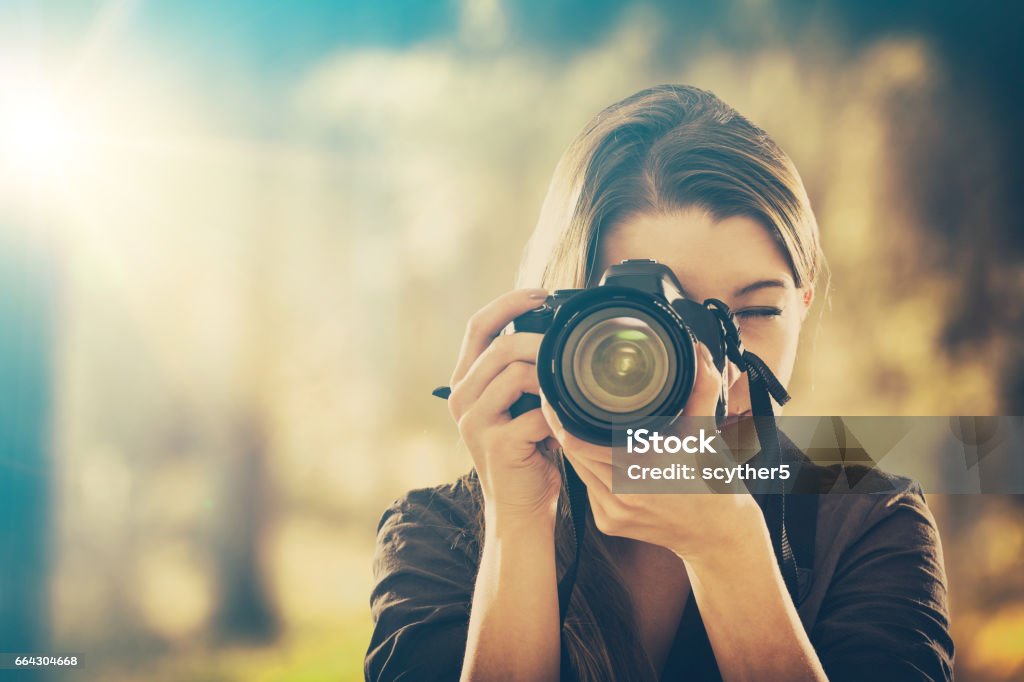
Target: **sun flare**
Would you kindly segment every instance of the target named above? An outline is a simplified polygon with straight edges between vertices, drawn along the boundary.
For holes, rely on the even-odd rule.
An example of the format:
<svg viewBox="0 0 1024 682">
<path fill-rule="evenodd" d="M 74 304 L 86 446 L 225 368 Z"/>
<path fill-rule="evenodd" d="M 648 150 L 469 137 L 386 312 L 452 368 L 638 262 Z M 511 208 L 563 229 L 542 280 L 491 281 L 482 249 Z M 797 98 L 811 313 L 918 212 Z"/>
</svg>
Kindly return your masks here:
<svg viewBox="0 0 1024 682">
<path fill-rule="evenodd" d="M 66 103 L 44 87 L 29 86 L 7 89 L 0 100 L 0 165 L 6 180 L 23 180 L 34 183 L 59 177 L 79 160 L 84 132 Z"/>
</svg>

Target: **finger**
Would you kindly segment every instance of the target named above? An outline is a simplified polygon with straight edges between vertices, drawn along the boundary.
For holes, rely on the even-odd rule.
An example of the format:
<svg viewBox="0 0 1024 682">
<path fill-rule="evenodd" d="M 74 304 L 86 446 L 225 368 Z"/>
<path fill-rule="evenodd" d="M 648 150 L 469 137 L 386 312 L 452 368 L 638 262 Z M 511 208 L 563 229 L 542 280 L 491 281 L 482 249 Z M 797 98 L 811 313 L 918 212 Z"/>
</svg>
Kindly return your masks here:
<svg viewBox="0 0 1024 682">
<path fill-rule="evenodd" d="M 610 481 L 606 484 L 602 479 L 591 467 L 592 465 L 583 459 L 573 455 L 570 451 L 563 447 L 563 453 L 572 465 L 578 475 L 587 487 L 589 492 L 593 493 L 601 497 L 611 494 L 610 487 Z"/>
<path fill-rule="evenodd" d="M 577 457 L 585 457 L 593 461 L 611 465 L 613 461 L 613 448 L 598 445 L 579 439 L 568 432 L 562 425 L 552 406 L 542 397 L 541 409 L 551 427 L 555 439 L 565 448 L 573 449 Z"/>
<path fill-rule="evenodd" d="M 556 438 L 551 434 L 541 442 L 537 443 L 538 450 L 543 454 L 550 459 L 555 460 L 560 449 L 560 446 Z M 541 410 L 531 410 L 528 414 L 541 417 L 550 432 L 550 428 Z"/>
<path fill-rule="evenodd" d="M 571 457 L 569 462 L 586 488 L 588 502 L 591 508 L 591 512 L 596 522 L 607 517 L 606 511 L 614 501 L 610 497 L 611 493 L 609 488 L 602 483 L 594 474 L 584 467 L 578 467 L 571 463 Z"/>
<path fill-rule="evenodd" d="M 716 409 L 722 388 L 722 375 L 714 364 L 711 353 L 705 344 L 698 342 L 695 346 L 697 350 L 697 371 L 692 392 L 682 413 L 685 416 L 715 416 Z"/>
<path fill-rule="evenodd" d="M 477 401 L 490 383 L 512 362 L 521 361 L 535 363 L 538 351 L 543 335 L 532 333 L 517 333 L 498 336 L 476 359 L 461 381 L 452 385 L 452 392 L 449 398 L 450 407 L 456 415 Z"/>
<path fill-rule="evenodd" d="M 596 461 L 586 456 L 582 456 L 578 453 L 574 453 L 571 449 L 567 449 L 563 448 L 563 452 L 583 479 L 583 472 L 587 473 L 591 476 L 600 481 L 603 487 L 610 491 L 612 487 L 612 480 L 613 468 L 611 464 Z"/>
<path fill-rule="evenodd" d="M 531 410 L 513 419 L 507 424 L 501 427 L 502 431 L 502 436 L 508 438 L 510 441 L 536 443 L 543 441 L 551 436 L 551 430 L 549 425 L 540 410 Z"/>
<path fill-rule="evenodd" d="M 575 449 L 580 449 L 582 442 L 567 432 L 561 422 L 554 410 L 541 391 L 541 409 L 552 430 L 552 432 L 555 438 L 563 448 L 571 447 Z"/>
<path fill-rule="evenodd" d="M 460 350 L 459 356 L 450 382 L 453 386 L 460 381 L 477 358 L 508 323 L 520 315 L 543 304 L 547 294 L 544 289 L 520 289 L 503 294 L 489 303 L 474 314 L 469 320 Z"/>
<path fill-rule="evenodd" d="M 512 419 L 508 412 L 511 405 L 524 393 L 538 394 L 540 390 L 535 364 L 518 361 L 511 363 L 504 368 L 484 390 L 480 397 L 474 404 L 473 410 L 480 414 L 496 418 L 498 422 L 508 421 Z"/>
</svg>

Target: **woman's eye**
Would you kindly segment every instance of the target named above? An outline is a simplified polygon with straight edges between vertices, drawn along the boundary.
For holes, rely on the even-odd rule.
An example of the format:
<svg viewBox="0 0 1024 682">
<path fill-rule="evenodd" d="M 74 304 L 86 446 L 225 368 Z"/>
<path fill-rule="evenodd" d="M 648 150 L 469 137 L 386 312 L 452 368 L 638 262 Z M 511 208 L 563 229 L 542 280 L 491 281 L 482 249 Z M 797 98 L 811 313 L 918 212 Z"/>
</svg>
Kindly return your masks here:
<svg viewBox="0 0 1024 682">
<path fill-rule="evenodd" d="M 748 308 L 740 310 L 734 314 L 741 319 L 777 317 L 783 312 L 780 308 L 765 306 L 767 307 L 758 307 Z"/>
</svg>

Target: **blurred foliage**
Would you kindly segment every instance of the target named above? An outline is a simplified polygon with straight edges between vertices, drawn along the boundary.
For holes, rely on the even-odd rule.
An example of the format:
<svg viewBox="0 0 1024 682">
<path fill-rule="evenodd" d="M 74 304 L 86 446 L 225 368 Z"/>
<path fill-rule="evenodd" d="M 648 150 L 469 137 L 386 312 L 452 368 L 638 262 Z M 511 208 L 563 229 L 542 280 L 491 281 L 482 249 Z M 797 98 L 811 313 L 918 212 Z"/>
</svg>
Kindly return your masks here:
<svg viewBox="0 0 1024 682">
<path fill-rule="evenodd" d="M 466 0 L 439 11 L 365 2 L 253 9 L 232 4 L 98 4 L 53 3 L 1 23 L 0 76 L 61 83 L 68 93 L 60 108 L 83 130 L 77 158 L 26 187 L 6 175 L 0 187 L 0 230 L 47 243 L 54 266 L 38 275 L 52 285 L 53 349 L 38 348 L 53 364 L 51 574 L 39 576 L 52 604 L 49 649 L 89 652 L 83 679 L 295 680 L 358 679 L 370 627 L 367 603 L 375 525 L 386 504 L 409 489 L 448 481 L 469 467 L 445 409 L 428 391 L 447 379 L 467 316 L 510 284 L 560 151 L 590 116 L 609 103 L 656 82 L 688 82 L 713 90 L 772 134 L 797 162 L 816 209 L 833 275 L 803 334 L 790 414 L 1019 414 L 1022 306 L 1018 196 L 1005 188 L 1021 169 L 994 85 L 978 76 L 985 55 L 1001 60 L 1014 15 L 970 56 L 949 36 L 953 23 L 970 30 L 982 19 L 946 13 L 915 24 L 914 3 L 895 4 L 890 25 L 860 4 L 746 3 L 510 3 Z M 941 496 L 932 501 L 945 544 L 961 680 L 1009 680 L 1024 677 L 1024 540 L 1018 499 Z M 6 50 L 19 47 L 40 57 L 5 71 Z"/>
</svg>

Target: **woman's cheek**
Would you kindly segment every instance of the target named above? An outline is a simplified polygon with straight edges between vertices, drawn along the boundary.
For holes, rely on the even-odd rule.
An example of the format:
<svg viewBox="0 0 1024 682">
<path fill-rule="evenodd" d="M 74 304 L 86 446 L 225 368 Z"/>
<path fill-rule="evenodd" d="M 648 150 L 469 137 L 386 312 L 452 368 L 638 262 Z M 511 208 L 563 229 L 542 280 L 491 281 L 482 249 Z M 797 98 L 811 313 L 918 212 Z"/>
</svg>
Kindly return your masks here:
<svg viewBox="0 0 1024 682">
<path fill-rule="evenodd" d="M 741 331 L 744 347 L 766 362 L 781 382 L 786 386 L 792 374 L 799 338 L 799 319 L 783 316 L 776 318 L 768 318 L 752 324 L 745 325 Z"/>
</svg>

